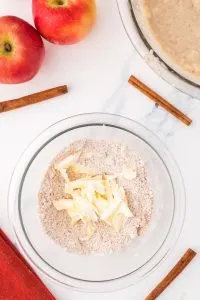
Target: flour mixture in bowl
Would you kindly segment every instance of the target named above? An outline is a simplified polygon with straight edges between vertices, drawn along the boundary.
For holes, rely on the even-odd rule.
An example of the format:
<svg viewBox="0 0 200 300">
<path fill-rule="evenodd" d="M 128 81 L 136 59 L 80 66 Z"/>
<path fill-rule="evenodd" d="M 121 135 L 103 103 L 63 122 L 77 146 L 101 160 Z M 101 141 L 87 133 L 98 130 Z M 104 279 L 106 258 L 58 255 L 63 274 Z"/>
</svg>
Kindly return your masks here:
<svg viewBox="0 0 200 300">
<path fill-rule="evenodd" d="M 119 252 L 125 249 L 131 242 L 135 238 L 143 234 L 148 228 L 152 215 L 154 199 L 154 195 L 145 169 L 143 160 L 132 150 L 122 144 L 104 141 L 90 140 L 78 140 L 73 143 L 62 151 L 53 161 L 48 169 L 42 184 L 39 194 L 39 209 L 42 223 L 45 231 L 56 243 L 63 247 L 69 252 L 73 252 L 81 254 L 99 253 L 108 253 Z"/>
<path fill-rule="evenodd" d="M 172 61 L 184 71 L 189 73 L 193 76 L 200 76 L 200 26 L 200 1 L 198 0 L 143 0 L 147 19 L 148 19 L 148 24 L 152 33 L 164 52 Z M 193 80 L 193 78 L 186 74 L 189 79 Z"/>
</svg>

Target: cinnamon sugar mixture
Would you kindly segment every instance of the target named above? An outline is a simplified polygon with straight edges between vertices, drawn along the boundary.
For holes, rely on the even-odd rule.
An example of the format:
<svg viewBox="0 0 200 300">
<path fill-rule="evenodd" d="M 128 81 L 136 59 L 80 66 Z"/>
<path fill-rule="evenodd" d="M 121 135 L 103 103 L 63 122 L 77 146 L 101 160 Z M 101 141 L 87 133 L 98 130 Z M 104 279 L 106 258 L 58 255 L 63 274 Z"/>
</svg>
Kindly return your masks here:
<svg viewBox="0 0 200 300">
<path fill-rule="evenodd" d="M 56 243 L 63 247 L 69 252 L 73 252 L 81 254 L 88 254 L 95 253 L 97 254 L 119 252 L 125 249 L 131 242 L 135 238 L 143 234 L 147 229 L 151 219 L 154 200 L 154 196 L 142 159 L 132 150 L 122 144 L 104 141 L 90 140 L 78 140 L 65 149 L 53 160 L 46 173 L 39 194 L 39 210 L 42 224 L 45 231 Z M 129 217 L 124 223 L 123 227 L 120 232 L 116 232 L 111 226 L 102 221 L 98 221 L 96 225 L 96 230 L 93 235 L 89 238 L 85 236 L 85 224 L 80 221 L 73 226 L 66 210 L 59 211 L 54 207 L 53 202 L 64 197 L 64 180 L 54 168 L 55 162 L 59 162 L 68 156 L 76 153 L 81 150 L 78 163 L 95 170 L 96 174 L 120 174 L 124 166 L 130 168 L 136 172 L 136 178 L 129 180 L 121 176 L 116 177 L 117 183 L 125 189 L 128 205 L 133 214 L 133 217 Z"/>
</svg>

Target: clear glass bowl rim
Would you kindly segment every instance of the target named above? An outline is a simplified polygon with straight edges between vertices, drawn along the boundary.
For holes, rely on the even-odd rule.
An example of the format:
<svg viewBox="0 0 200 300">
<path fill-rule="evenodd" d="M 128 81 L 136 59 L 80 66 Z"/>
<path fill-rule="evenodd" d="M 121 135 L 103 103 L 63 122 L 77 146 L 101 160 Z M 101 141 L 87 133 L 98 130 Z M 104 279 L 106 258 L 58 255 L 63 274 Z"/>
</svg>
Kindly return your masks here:
<svg viewBox="0 0 200 300">
<path fill-rule="evenodd" d="M 79 291 L 86 292 L 106 292 L 113 291 L 127 287 L 136 283 L 152 273 L 151 272 L 157 269 L 164 260 L 168 257 L 175 245 L 179 237 L 182 230 L 185 218 L 186 204 L 185 190 L 183 180 L 179 169 L 175 161 L 162 141 L 149 130 L 137 122 L 127 118 L 118 115 L 103 113 L 89 113 L 87 114 L 82 114 L 63 119 L 53 124 L 40 133 L 28 146 L 20 158 L 13 172 L 10 184 L 8 198 L 8 214 L 17 245 L 25 257 L 32 267 L 37 269 L 40 273 L 46 275 L 47 277 L 55 282 Z M 55 276 L 57 274 L 49 273 L 49 269 L 47 270 L 44 265 L 35 261 L 28 253 L 26 247 L 22 244 L 26 242 L 24 239 L 22 243 L 22 237 L 19 236 L 19 229 L 15 223 L 13 199 L 16 192 L 16 184 L 19 184 L 19 171 L 18 169 L 21 163 L 24 169 L 27 167 L 23 165 L 24 157 L 33 145 L 45 135 L 50 130 L 63 122 L 73 121 L 77 124 L 82 125 L 81 120 L 83 118 L 96 118 L 96 123 L 109 123 L 109 119 L 114 118 L 116 122 L 118 121 L 127 122 L 134 127 L 135 127 L 145 133 L 156 141 L 163 150 L 173 165 L 174 170 L 176 174 L 177 184 L 180 189 L 181 211 L 180 215 L 178 216 L 175 236 L 170 236 L 170 244 L 156 260 L 152 265 L 147 268 L 144 273 L 138 276 L 137 280 L 131 280 L 132 275 L 128 275 L 110 282 L 93 282 L 91 281 L 87 282 L 78 279 L 72 280 L 66 276 L 67 281 Z M 150 142 L 142 138 L 146 142 L 157 152 Z M 109 118 L 106 122 L 100 121 L 98 120 Z M 89 119 L 85 124 L 90 124 Z M 172 179 L 172 181 L 174 188 L 176 188 Z M 154 259 L 153 257 L 150 261 Z M 37 152 L 37 150 L 33 152 Z M 167 169 L 166 163 L 165 165 Z"/>
</svg>

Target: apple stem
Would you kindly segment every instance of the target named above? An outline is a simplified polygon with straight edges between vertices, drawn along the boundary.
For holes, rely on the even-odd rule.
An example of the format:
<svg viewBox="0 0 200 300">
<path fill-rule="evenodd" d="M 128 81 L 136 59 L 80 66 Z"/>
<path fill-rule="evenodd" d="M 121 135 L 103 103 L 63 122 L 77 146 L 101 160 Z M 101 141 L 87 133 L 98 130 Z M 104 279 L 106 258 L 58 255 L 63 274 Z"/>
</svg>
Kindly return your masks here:
<svg viewBox="0 0 200 300">
<path fill-rule="evenodd" d="M 4 46 L 5 51 L 7 52 L 11 52 L 12 51 L 12 47 L 10 43 L 5 43 Z"/>
</svg>

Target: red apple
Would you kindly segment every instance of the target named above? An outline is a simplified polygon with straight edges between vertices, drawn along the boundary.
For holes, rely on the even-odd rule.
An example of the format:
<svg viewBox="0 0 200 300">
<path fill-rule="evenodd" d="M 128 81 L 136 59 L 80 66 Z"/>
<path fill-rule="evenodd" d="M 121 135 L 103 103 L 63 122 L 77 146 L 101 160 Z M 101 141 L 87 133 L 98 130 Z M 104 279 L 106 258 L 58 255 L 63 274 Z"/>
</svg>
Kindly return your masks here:
<svg viewBox="0 0 200 300">
<path fill-rule="evenodd" d="M 44 45 L 40 35 L 37 30 L 25 21 L 17 17 L 13 16 L 5 16 L 0 18 L 0 83 L 11 84 L 26 82 L 34 77 L 40 68 L 44 57 Z"/>
<path fill-rule="evenodd" d="M 32 0 L 33 6 L 33 14 L 36 27 L 43 37 L 49 41 L 56 44 L 73 44 L 79 41 L 85 37 L 90 31 L 95 21 L 96 17 L 96 9 L 95 0 Z"/>
</svg>

